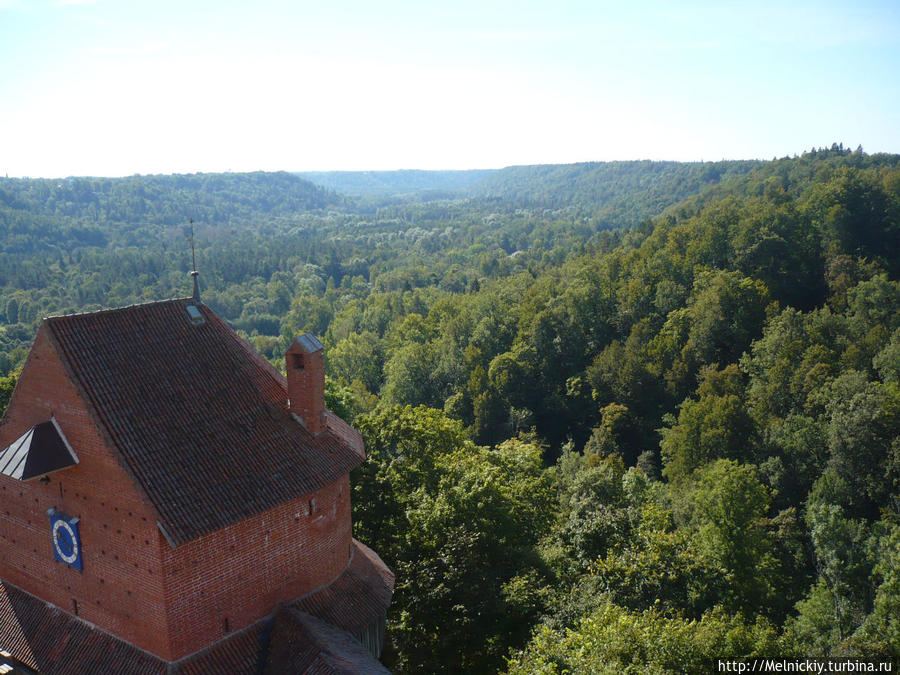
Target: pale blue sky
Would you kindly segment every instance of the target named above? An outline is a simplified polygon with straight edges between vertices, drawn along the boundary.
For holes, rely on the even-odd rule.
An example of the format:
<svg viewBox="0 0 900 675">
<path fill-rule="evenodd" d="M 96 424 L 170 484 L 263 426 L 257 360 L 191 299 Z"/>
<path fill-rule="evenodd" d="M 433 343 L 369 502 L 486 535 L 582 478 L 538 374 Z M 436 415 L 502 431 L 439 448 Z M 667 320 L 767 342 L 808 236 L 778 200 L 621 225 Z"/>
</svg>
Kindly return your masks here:
<svg viewBox="0 0 900 675">
<path fill-rule="evenodd" d="M 782 156 L 837 142 L 871 152 L 900 152 L 900 2 L 626 2 L 457 0 L 453 2 L 258 0 L 251 2 L 167 0 L 0 0 L 0 176 L 118 175 L 206 171 L 496 168 L 508 165 L 622 159 L 714 160 Z"/>
</svg>

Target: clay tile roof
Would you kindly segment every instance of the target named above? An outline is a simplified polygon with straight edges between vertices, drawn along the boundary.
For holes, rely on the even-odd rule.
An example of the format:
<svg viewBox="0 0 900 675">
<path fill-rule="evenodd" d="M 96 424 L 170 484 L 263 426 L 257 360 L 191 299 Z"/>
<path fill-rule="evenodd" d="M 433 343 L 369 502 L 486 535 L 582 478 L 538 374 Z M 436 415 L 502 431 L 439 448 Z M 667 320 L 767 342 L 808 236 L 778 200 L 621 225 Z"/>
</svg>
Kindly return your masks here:
<svg viewBox="0 0 900 675">
<path fill-rule="evenodd" d="M 232 675 L 257 675 L 264 661 L 271 620 L 265 619 L 231 635 L 207 648 L 180 661 L 170 663 L 55 607 L 6 582 L 0 581 L 0 648 L 7 651 L 38 672 L 59 675 L 83 675 L 87 673 L 114 673 L 118 675 L 205 675 L 211 673 L 228 673 Z"/>
<path fill-rule="evenodd" d="M 231 675 L 257 675 L 266 658 L 266 646 L 269 640 L 270 620 L 263 619 L 245 629 L 232 634 L 198 653 L 191 655 L 172 665 L 166 675 L 206 675 L 224 673 Z"/>
<path fill-rule="evenodd" d="M 103 311 L 48 318 L 45 323 L 75 381 L 89 400 L 117 451 L 158 511 L 164 533 L 176 546 L 334 482 L 361 462 L 360 452 L 330 428 L 314 437 L 292 418 L 286 407 L 286 380 L 206 306 L 186 298 Z M 203 320 L 187 310 L 195 305 Z"/>
<path fill-rule="evenodd" d="M 291 606 L 282 608 L 276 616 L 272 632 L 272 647 L 264 672 L 268 674 L 296 673 L 307 675 L 389 675 L 389 671 L 359 642 L 345 632 Z"/>
<path fill-rule="evenodd" d="M 40 672 L 62 675 L 80 675 L 84 673 L 142 673 L 162 675 L 166 673 L 166 663 L 158 658 L 108 634 L 5 582 L 0 582 L 0 647 Z"/>
</svg>

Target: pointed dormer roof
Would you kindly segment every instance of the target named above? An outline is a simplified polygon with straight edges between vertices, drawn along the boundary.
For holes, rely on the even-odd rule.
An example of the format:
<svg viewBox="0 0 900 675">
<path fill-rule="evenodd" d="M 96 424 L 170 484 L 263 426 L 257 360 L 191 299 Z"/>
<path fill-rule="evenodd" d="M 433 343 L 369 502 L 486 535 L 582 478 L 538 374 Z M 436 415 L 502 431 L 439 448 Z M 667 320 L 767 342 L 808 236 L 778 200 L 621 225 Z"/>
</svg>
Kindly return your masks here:
<svg viewBox="0 0 900 675">
<path fill-rule="evenodd" d="M 55 419 L 34 426 L 5 448 L 0 451 L 0 473 L 19 480 L 28 480 L 39 477 L 76 465 L 78 459 Z"/>
</svg>

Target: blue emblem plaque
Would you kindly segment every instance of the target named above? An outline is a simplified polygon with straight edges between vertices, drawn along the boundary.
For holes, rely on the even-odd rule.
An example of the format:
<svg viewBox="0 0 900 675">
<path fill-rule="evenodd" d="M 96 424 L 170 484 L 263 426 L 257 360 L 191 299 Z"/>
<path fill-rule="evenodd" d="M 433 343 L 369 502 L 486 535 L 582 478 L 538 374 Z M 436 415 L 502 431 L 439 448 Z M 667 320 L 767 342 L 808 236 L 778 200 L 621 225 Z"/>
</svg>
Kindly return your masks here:
<svg viewBox="0 0 900 675">
<path fill-rule="evenodd" d="M 78 527 L 79 519 L 69 517 L 53 509 L 52 509 L 48 511 L 54 557 L 61 562 L 80 571 L 83 567 L 82 550 Z"/>
</svg>

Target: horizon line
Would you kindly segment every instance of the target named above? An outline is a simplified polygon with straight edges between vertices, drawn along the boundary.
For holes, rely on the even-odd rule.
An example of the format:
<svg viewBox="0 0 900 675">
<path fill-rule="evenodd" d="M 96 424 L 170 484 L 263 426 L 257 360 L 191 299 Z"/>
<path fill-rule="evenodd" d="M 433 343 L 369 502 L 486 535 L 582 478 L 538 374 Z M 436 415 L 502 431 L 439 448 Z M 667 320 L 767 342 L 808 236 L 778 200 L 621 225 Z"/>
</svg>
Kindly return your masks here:
<svg viewBox="0 0 900 675">
<path fill-rule="evenodd" d="M 714 160 L 708 160 L 703 158 L 690 160 L 649 158 L 627 159 L 585 160 L 566 162 L 542 162 L 522 164 L 513 164 L 496 167 L 444 168 L 386 168 L 354 169 L 298 169 L 210 170 L 135 173 L 44 175 L 30 175 L 22 174 L 10 176 L 8 171 L 4 173 L 3 180 L 64 180 L 82 178 L 111 179 L 164 176 L 184 176 L 230 174 L 234 175 L 258 173 L 318 174 L 353 173 L 395 173 L 410 172 L 433 173 L 487 171 L 500 171 L 505 169 L 547 166 L 567 166 L 585 164 L 641 163 L 712 164 L 727 162 L 765 162 L 797 158 L 810 153 L 831 150 L 832 146 L 813 147 L 802 152 L 767 158 L 725 158 Z M 900 153 L 883 151 L 867 152 L 863 149 L 863 155 L 896 154 Z M 834 143 L 844 150 L 854 152 L 863 146 L 858 145 L 856 149 L 842 144 Z"/>
</svg>

